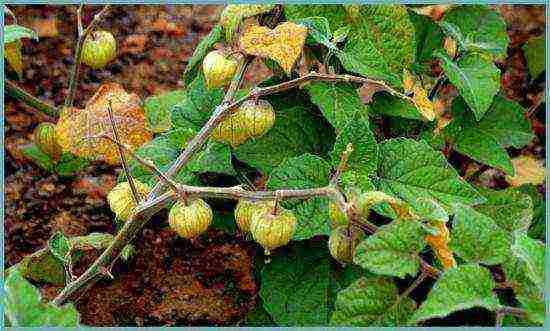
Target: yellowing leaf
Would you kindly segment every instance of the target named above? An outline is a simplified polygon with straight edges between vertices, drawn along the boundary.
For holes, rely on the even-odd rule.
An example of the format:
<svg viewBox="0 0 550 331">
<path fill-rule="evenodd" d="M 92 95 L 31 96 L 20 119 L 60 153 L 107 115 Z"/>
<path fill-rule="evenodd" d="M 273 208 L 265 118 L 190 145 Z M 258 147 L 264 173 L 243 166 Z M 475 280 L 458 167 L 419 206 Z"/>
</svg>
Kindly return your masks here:
<svg viewBox="0 0 550 331">
<path fill-rule="evenodd" d="M 140 98 L 135 94 L 126 92 L 121 85 L 114 83 L 108 83 L 100 86 L 96 93 L 88 102 L 84 110 L 79 110 L 74 108 L 66 109 L 62 112 L 56 127 L 56 133 L 58 141 L 65 151 L 69 151 L 78 156 L 93 159 L 101 159 L 111 164 L 120 163 L 117 146 L 113 143 L 105 139 L 84 139 L 87 137 L 105 134 L 112 136 L 112 130 L 108 112 L 109 100 L 111 104 L 113 116 L 121 142 L 133 150 L 152 139 L 152 134 L 146 130 L 144 113 L 140 106 Z"/>
<path fill-rule="evenodd" d="M 428 99 L 427 94 L 420 84 L 414 85 L 413 94 L 414 92 L 413 99 L 415 104 L 418 110 L 427 120 L 431 121 L 435 119 L 435 115 L 433 103 Z"/>
<path fill-rule="evenodd" d="M 252 25 L 247 28 L 240 40 L 241 47 L 247 54 L 270 58 L 274 60 L 284 69 L 287 74 L 290 74 L 292 68 L 297 60 L 300 56 L 303 48 L 308 31 L 306 27 L 290 22 L 286 22 L 279 25 L 273 30 L 266 27 L 256 25 Z"/>
<path fill-rule="evenodd" d="M 19 77 L 22 77 L 23 65 L 21 50 L 21 44 L 19 40 L 8 43 L 4 45 L 5 51 L 4 56 L 7 60 L 10 66 L 12 66 L 17 73 Z"/>
<path fill-rule="evenodd" d="M 264 4 L 266 5 L 258 4 L 245 5 L 243 4 L 237 4 L 233 5 L 227 5 L 221 13 L 220 22 L 225 31 L 227 41 L 230 41 L 234 34 L 238 26 L 243 19 L 249 17 L 261 14 L 269 11 L 276 5 L 270 4 Z"/>
<path fill-rule="evenodd" d="M 452 268 L 456 266 L 456 262 L 453 256 L 452 252 L 448 246 L 450 239 L 450 235 L 449 231 L 444 222 L 434 222 L 433 226 L 438 229 L 437 235 L 428 235 L 424 238 L 428 244 L 434 251 L 438 259 L 446 270 Z"/>
<path fill-rule="evenodd" d="M 421 115 L 429 121 L 435 120 L 436 115 L 434 109 L 434 104 L 428 99 L 427 94 L 420 81 L 410 72 L 406 68 L 403 71 L 403 82 L 404 94 L 408 95 L 413 94 L 411 102 L 412 101 Z"/>
<path fill-rule="evenodd" d="M 519 186 L 523 184 L 529 184 L 539 185 L 543 183 L 545 178 L 545 168 L 541 161 L 537 160 L 533 156 L 529 155 L 522 155 L 511 160 L 516 175 L 512 176 L 507 175 L 506 180 L 513 186 Z"/>
</svg>

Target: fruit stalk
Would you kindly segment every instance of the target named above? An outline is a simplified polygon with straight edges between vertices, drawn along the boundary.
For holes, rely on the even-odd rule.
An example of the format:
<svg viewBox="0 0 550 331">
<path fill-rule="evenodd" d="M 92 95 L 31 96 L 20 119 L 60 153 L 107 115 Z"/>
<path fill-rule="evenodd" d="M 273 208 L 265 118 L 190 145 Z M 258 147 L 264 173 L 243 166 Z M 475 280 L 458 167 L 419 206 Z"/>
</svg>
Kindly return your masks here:
<svg viewBox="0 0 550 331">
<path fill-rule="evenodd" d="M 82 25 L 81 12 L 84 5 L 80 5 L 77 11 L 78 37 L 75 52 L 75 60 L 72 68 L 70 74 L 69 87 L 69 91 L 64 104 L 65 107 L 72 107 L 74 100 L 76 90 L 76 86 L 79 78 L 79 74 L 82 55 L 82 47 L 84 42 L 86 38 L 93 30 L 99 22 L 104 14 L 110 9 L 110 5 L 105 5 L 100 12 L 94 15 L 92 22 L 84 30 Z"/>
</svg>

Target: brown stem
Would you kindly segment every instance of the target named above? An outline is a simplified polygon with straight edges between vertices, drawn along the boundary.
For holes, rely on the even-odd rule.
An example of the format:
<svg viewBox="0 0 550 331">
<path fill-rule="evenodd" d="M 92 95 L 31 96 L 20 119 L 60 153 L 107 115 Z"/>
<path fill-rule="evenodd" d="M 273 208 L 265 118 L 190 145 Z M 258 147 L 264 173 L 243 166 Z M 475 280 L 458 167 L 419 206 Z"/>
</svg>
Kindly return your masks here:
<svg viewBox="0 0 550 331">
<path fill-rule="evenodd" d="M 48 115 L 53 117 L 57 116 L 58 112 L 57 108 L 35 97 L 24 90 L 15 83 L 10 80 L 6 79 L 5 82 L 6 86 L 6 90 L 9 95 L 31 107 L 36 109 Z"/>
<path fill-rule="evenodd" d="M 246 95 L 237 100 L 230 103 L 223 103 L 216 108 L 212 116 L 199 132 L 189 143 L 187 147 L 183 152 L 167 171 L 166 176 L 171 177 L 179 171 L 202 146 L 216 126 L 235 109 L 248 99 L 256 99 L 262 96 L 278 93 L 294 88 L 311 81 L 342 82 L 351 82 L 365 84 L 373 84 L 394 95 L 408 100 L 413 103 L 416 103 L 413 99 L 387 86 L 384 82 L 367 78 L 349 75 L 343 75 L 323 74 L 312 72 L 307 75 L 282 83 L 267 87 L 257 87 L 253 89 Z M 159 195 L 165 184 L 158 182 L 149 195 L 148 201 Z"/>
<path fill-rule="evenodd" d="M 110 99 L 109 103 L 107 108 L 113 134 L 114 140 L 118 148 L 119 154 L 123 168 L 125 174 L 131 190 L 134 201 L 136 205 L 140 203 L 140 197 L 138 192 L 135 186 L 134 180 L 131 174 L 126 161 L 121 143 L 112 111 L 112 104 Z"/>
<path fill-rule="evenodd" d="M 81 13 L 83 6 L 84 5 L 80 5 L 77 11 L 78 37 L 75 52 L 75 61 L 72 68 L 71 68 L 69 84 L 69 91 L 64 104 L 65 107 L 71 107 L 73 106 L 76 90 L 76 86 L 78 82 L 79 78 L 80 67 L 82 54 L 82 47 L 85 40 L 88 35 L 97 25 L 101 19 L 101 18 L 109 9 L 111 5 L 105 5 L 101 11 L 95 15 L 92 21 L 84 31 L 82 26 Z"/>
</svg>

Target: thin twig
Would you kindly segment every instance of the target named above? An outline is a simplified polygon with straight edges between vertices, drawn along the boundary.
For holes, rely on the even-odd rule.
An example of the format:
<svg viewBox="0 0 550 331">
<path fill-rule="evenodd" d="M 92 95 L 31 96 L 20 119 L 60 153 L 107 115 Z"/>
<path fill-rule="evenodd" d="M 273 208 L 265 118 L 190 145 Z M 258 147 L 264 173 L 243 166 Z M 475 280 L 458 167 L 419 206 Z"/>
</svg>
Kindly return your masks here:
<svg viewBox="0 0 550 331">
<path fill-rule="evenodd" d="M 337 185 L 337 184 L 342 173 L 345 169 L 347 165 L 350 154 L 353 152 L 353 147 L 352 143 L 348 143 L 348 144 L 341 156 L 339 164 L 336 170 L 334 175 L 331 180 L 332 185 Z"/>
<path fill-rule="evenodd" d="M 100 21 L 102 16 L 110 9 L 110 5 L 105 5 L 101 11 L 95 15 L 92 21 L 84 31 L 83 26 L 82 28 L 81 11 L 84 5 L 80 5 L 77 11 L 78 37 L 75 52 L 75 60 L 72 68 L 70 73 L 69 86 L 69 91 L 64 104 L 65 107 L 72 107 L 74 101 L 76 90 L 76 86 L 78 82 L 79 78 L 80 67 L 82 54 L 82 47 L 84 42 L 86 38 L 93 30 L 97 25 Z"/>
<path fill-rule="evenodd" d="M 117 145 L 121 149 L 129 155 L 139 163 L 155 174 L 160 180 L 165 181 L 167 185 L 168 185 L 172 188 L 174 192 L 178 192 L 178 184 L 172 180 L 166 177 L 164 173 L 159 169 L 150 161 L 142 158 L 136 154 L 125 145 L 114 139 L 110 136 L 106 134 L 102 134 L 94 136 L 87 136 L 83 139 L 106 139 Z"/>
<path fill-rule="evenodd" d="M 131 190 L 134 201 L 136 205 L 140 203 L 140 197 L 138 191 L 135 186 L 134 180 L 129 169 L 122 147 L 116 126 L 116 125 L 112 111 L 112 104 L 110 99 L 107 107 L 109 118 L 114 139 L 116 143 L 123 168 L 125 174 Z"/>
<path fill-rule="evenodd" d="M 59 112 L 57 108 L 35 97 L 24 90 L 15 83 L 7 79 L 5 80 L 7 93 L 11 96 L 33 108 L 34 108 L 48 115 L 53 117 L 57 116 Z"/>
</svg>

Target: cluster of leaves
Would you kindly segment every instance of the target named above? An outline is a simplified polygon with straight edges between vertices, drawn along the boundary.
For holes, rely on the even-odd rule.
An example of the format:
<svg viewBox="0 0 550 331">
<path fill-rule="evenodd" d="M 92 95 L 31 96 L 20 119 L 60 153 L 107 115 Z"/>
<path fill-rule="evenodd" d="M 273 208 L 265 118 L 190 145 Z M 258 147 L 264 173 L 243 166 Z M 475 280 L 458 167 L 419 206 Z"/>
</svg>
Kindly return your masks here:
<svg viewBox="0 0 550 331">
<path fill-rule="evenodd" d="M 220 173 L 235 182 L 243 181 L 243 169 L 253 169 L 265 178 L 266 189 L 300 189 L 326 186 L 348 144 L 354 146 L 339 182 L 345 194 L 375 192 L 378 199 L 372 215 L 384 220 L 378 230 L 357 246 L 352 265 L 342 267 L 333 260 L 327 250 L 326 236 L 330 234 L 328 198 L 318 197 L 297 201 L 283 201 L 283 206 L 294 211 L 299 221 L 291 245 L 276 252 L 271 263 L 260 266 L 262 310 L 246 320 L 250 324 L 304 325 L 383 326 L 412 325 L 477 306 L 496 312 L 505 306 L 517 305 L 526 311 L 525 323 L 542 324 L 544 318 L 543 287 L 544 227 L 544 201 L 533 184 L 495 191 L 469 184 L 441 153 L 445 145 L 473 160 L 515 177 L 519 176 L 506 148 L 524 148 L 534 137 L 523 107 L 500 95 L 500 72 L 493 62 L 505 56 L 508 43 L 505 24 L 499 13 L 486 6 L 454 6 L 437 22 L 402 5 L 283 5 L 284 22 L 273 29 L 259 25 L 243 26 L 243 19 L 270 12 L 274 6 L 227 6 L 220 22 L 198 45 L 183 76 L 187 87 L 145 99 L 142 114 L 124 102 L 116 116 L 122 117 L 123 133 L 138 155 L 153 162 L 161 170 L 166 170 L 208 119 L 223 99 L 223 88 L 209 90 L 199 66 L 206 54 L 222 41 L 229 45 L 238 37 L 240 50 L 273 61 L 276 74 L 259 85 L 266 86 L 288 80 L 298 56 L 305 53 L 333 73 L 357 75 L 379 80 L 397 91 L 414 94 L 411 99 L 384 92 L 375 93 L 366 105 L 359 96 L 358 85 L 345 82 L 312 82 L 301 88 L 266 96 L 276 113 L 276 121 L 271 131 L 235 147 L 210 140 L 174 178 L 180 183 L 204 185 L 202 173 Z M 79 137 L 107 130 L 105 99 L 96 95 L 84 111 L 67 113 L 58 127 L 67 137 L 71 125 L 85 126 L 67 139 L 72 147 Z M 434 111 L 426 92 L 437 83 L 429 68 L 435 62 L 439 63 L 446 78 L 459 92 L 452 105 L 452 121 L 441 130 L 442 116 Z M 425 258 L 443 269 L 424 302 L 401 296 L 396 280 L 419 276 Z M 434 258 L 427 237 L 437 235 L 441 228 L 451 228 L 444 248 L 457 263 L 447 264 Z M 493 291 L 497 286 L 488 266 L 503 268 L 507 282 L 512 286 L 517 302 L 503 302 Z M 130 174 L 151 186 L 157 179 L 137 161 L 129 161 Z M 405 124 L 393 128 L 392 139 L 383 134 L 385 120 L 410 124 L 419 130 L 410 130 Z M 91 156 L 98 147 L 87 149 L 67 149 L 75 154 Z M 457 44 L 456 54 L 444 50 L 445 37 Z M 541 72 L 540 64 L 529 64 L 533 75 Z M 114 155 L 114 147 L 102 152 L 104 160 Z"/>
</svg>

